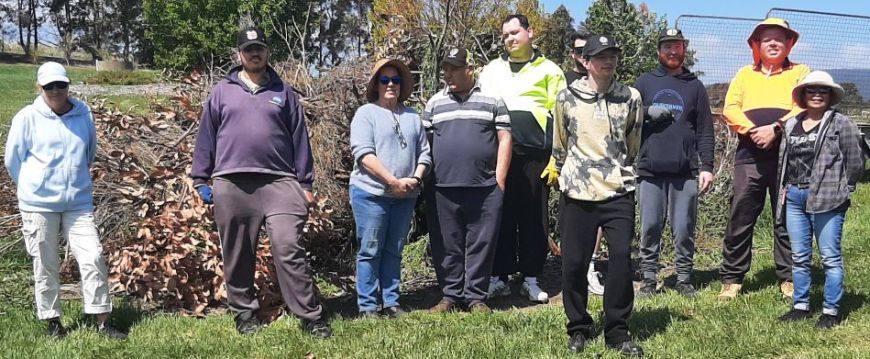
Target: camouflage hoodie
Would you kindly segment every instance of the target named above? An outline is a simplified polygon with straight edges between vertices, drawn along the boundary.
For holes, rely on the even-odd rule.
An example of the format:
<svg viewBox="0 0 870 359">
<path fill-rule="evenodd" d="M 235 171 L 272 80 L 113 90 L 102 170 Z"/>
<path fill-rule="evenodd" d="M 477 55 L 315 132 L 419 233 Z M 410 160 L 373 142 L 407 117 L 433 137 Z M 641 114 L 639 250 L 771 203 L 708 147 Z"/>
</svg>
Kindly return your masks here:
<svg viewBox="0 0 870 359">
<path fill-rule="evenodd" d="M 554 111 L 554 127 L 553 154 L 559 174 L 559 185 L 562 192 L 572 199 L 588 201 L 603 201 L 635 191 L 635 161 L 640 146 L 643 115 L 641 98 L 638 90 L 613 80 L 606 92 L 600 93 L 588 87 L 586 77 L 574 82 L 567 88 L 559 93 Z"/>
</svg>

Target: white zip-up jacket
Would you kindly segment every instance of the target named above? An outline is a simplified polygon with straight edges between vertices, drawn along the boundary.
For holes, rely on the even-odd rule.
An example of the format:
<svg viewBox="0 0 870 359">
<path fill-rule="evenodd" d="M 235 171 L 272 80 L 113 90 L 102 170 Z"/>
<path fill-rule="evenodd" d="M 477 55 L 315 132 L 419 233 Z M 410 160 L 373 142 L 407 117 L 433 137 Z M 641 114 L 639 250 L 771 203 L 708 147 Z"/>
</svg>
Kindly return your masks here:
<svg viewBox="0 0 870 359">
<path fill-rule="evenodd" d="M 16 186 L 20 210 L 30 212 L 60 212 L 80 210 L 93 210 L 93 193 L 92 182 L 89 170 L 95 158 L 97 144 L 96 131 L 90 109 L 81 101 L 69 97 L 72 109 L 61 117 L 54 113 L 40 95 L 30 104 L 17 113 L 13 120 L 8 134 L 5 151 L 5 166 Z"/>
</svg>

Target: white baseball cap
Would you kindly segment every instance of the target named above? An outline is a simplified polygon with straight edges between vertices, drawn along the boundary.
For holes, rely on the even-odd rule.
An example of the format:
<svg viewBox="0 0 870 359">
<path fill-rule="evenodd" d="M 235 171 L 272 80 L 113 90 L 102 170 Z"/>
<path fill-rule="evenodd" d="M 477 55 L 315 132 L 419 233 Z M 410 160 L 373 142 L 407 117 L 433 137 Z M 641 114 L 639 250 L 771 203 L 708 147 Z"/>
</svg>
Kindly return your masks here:
<svg viewBox="0 0 870 359">
<path fill-rule="evenodd" d="M 53 82 L 63 82 L 70 83 L 70 80 L 67 75 L 65 68 L 60 64 L 56 62 L 47 62 L 39 67 L 37 74 L 37 82 L 41 87 Z"/>
</svg>

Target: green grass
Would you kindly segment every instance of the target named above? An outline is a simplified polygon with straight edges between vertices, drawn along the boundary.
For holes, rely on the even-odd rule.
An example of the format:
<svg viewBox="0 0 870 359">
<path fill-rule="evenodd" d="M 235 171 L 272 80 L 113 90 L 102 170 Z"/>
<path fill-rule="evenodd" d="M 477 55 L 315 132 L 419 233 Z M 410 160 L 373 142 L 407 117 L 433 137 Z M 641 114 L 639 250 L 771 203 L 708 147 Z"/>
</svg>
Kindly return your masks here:
<svg viewBox="0 0 870 359">
<path fill-rule="evenodd" d="M 96 72 L 84 80 L 85 83 L 95 85 L 99 84 L 104 85 L 136 85 L 156 83 L 160 81 L 160 73 L 152 70 L 140 70 L 138 71 L 106 71 Z"/>
<path fill-rule="evenodd" d="M 0 259 L 0 345 L 0 357 L 41 357 L 194 358 L 217 357 L 300 358 L 310 353 L 319 358 L 544 358 L 575 357 L 566 352 L 565 318 L 560 305 L 546 305 L 523 309 L 505 308 L 489 316 L 464 314 L 432 315 L 419 311 L 399 320 L 333 318 L 335 337 L 324 341 L 312 339 L 298 331 L 296 319 L 283 318 L 250 338 L 235 334 L 230 314 L 212 315 L 199 319 L 164 313 L 140 311 L 119 298 L 116 320 L 119 326 L 130 329 L 130 340 L 119 342 L 102 339 L 81 313 L 79 301 L 64 301 L 65 324 L 77 329 L 65 340 L 50 340 L 42 337 L 43 327 L 33 316 L 28 261 L 20 253 Z M 716 298 L 720 286 L 714 269 L 719 257 L 717 253 L 704 253 L 696 279 L 702 283 L 701 296 L 694 300 L 682 298 L 671 291 L 650 299 L 637 300 L 630 324 L 633 333 L 651 358 L 849 358 L 870 357 L 870 308 L 867 303 L 870 292 L 870 220 L 870 184 L 861 184 L 847 218 L 843 244 L 847 271 L 842 309 L 849 317 L 841 326 L 827 331 L 814 330 L 812 320 L 791 324 L 780 323 L 775 319 L 790 308 L 790 302 L 780 297 L 772 265 L 770 230 L 764 227 L 757 234 L 753 267 L 745 283 L 748 293 L 731 302 L 720 302 Z M 592 357 L 599 352 L 602 358 L 618 358 L 617 354 L 604 348 L 603 337 L 597 336 L 580 357 Z M 820 308 L 822 274 L 816 270 L 811 300 L 814 308 Z M 421 265 L 421 245 L 415 243 L 407 248 L 409 256 L 407 264 Z M 601 298 L 593 297 L 589 307 L 601 331 Z M 416 273 L 422 269 L 406 268 L 406 274 Z"/>
</svg>

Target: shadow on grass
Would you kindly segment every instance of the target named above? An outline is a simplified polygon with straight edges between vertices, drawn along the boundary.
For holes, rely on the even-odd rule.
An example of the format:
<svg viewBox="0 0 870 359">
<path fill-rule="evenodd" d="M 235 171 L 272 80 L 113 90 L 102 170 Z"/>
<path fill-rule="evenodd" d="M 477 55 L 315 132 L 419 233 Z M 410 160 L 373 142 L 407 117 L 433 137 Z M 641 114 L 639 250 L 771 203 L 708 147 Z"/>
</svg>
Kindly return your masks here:
<svg viewBox="0 0 870 359">
<path fill-rule="evenodd" d="M 744 281 L 743 292 L 754 292 L 770 286 L 778 286 L 779 280 L 776 275 L 775 268 L 771 267 L 767 267 L 757 272 L 752 276 L 748 276 Z"/>
<path fill-rule="evenodd" d="M 122 298 L 119 303 L 113 306 L 112 312 L 109 319 L 109 323 L 116 328 L 126 333 L 130 333 L 130 329 L 148 317 L 148 313 L 137 306 L 134 302 L 127 298 Z M 86 327 L 96 327 L 96 319 L 94 315 L 85 314 L 78 320 L 77 320 L 67 329 L 74 331 Z"/>
<path fill-rule="evenodd" d="M 635 310 L 629 321 L 629 325 L 634 339 L 641 341 L 645 341 L 658 334 L 663 332 L 674 322 L 685 321 L 690 319 L 690 317 L 673 312 L 667 308 L 658 307 L 647 309 Z"/>
</svg>

